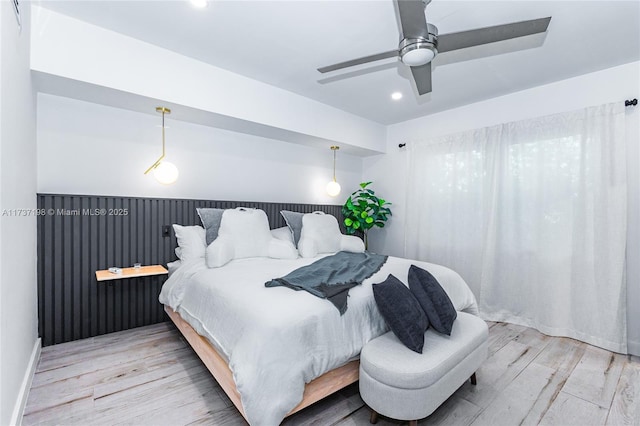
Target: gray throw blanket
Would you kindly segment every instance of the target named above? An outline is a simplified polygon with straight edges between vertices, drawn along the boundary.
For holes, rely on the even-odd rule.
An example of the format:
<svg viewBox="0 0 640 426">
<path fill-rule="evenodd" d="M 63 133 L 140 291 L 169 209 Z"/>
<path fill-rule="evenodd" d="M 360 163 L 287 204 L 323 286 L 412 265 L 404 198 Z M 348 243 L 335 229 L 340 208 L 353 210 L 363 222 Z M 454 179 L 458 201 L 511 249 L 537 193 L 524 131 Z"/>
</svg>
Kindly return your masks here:
<svg viewBox="0 0 640 426">
<path fill-rule="evenodd" d="M 323 258 L 309 265 L 297 269 L 282 278 L 277 278 L 265 283 L 265 287 L 285 286 L 295 290 L 304 290 L 320 298 L 325 298 L 335 305 L 341 315 L 346 312 L 348 292 L 353 287 L 360 284 L 379 270 L 387 260 L 388 256 L 369 253 L 338 252 L 337 254 Z"/>
</svg>

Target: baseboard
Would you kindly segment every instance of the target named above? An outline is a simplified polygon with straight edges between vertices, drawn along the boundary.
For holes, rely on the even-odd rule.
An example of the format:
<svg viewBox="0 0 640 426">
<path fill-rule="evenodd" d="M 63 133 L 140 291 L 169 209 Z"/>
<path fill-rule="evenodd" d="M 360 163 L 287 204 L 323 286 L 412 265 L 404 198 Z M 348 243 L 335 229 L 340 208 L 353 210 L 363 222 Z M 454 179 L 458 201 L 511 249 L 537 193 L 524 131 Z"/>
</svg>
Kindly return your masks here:
<svg viewBox="0 0 640 426">
<path fill-rule="evenodd" d="M 640 356 L 640 342 L 638 342 L 628 341 L 627 346 L 627 352 L 632 355 Z"/>
<path fill-rule="evenodd" d="M 10 424 L 20 426 L 21 424 L 24 411 L 34 375 L 35 373 L 40 356 L 41 350 L 41 340 L 39 337 L 35 342 L 23 380 L 18 397 L 17 397 Z"/>
</svg>

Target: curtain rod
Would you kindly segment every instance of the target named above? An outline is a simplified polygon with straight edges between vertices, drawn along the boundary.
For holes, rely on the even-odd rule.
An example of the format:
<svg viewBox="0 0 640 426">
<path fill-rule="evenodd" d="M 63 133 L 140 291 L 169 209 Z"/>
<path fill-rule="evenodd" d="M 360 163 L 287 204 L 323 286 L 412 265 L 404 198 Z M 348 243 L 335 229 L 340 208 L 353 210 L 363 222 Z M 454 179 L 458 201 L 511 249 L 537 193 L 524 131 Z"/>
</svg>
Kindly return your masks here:
<svg viewBox="0 0 640 426">
<path fill-rule="evenodd" d="M 639 103 L 638 102 L 637 98 L 636 98 L 629 100 L 625 100 L 625 107 L 631 106 L 635 106 Z M 408 144 L 406 143 L 401 143 L 397 145 L 399 148 L 403 148 Z"/>
</svg>

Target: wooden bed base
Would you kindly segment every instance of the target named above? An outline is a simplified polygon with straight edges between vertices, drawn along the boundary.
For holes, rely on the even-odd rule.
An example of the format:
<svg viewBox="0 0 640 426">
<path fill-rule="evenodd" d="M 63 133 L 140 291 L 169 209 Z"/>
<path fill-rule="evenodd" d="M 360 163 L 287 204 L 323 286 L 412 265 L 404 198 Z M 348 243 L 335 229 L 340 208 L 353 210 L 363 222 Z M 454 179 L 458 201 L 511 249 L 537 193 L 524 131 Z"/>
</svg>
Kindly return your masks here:
<svg viewBox="0 0 640 426">
<path fill-rule="evenodd" d="M 232 373 L 226 361 L 219 354 L 206 338 L 200 335 L 170 307 L 165 305 L 165 311 L 186 339 L 242 415 L 246 419 L 240 396 L 237 390 Z M 306 384 L 302 401 L 286 415 L 288 416 L 297 412 L 333 393 L 359 380 L 359 361 L 355 360 L 328 372 Z"/>
</svg>

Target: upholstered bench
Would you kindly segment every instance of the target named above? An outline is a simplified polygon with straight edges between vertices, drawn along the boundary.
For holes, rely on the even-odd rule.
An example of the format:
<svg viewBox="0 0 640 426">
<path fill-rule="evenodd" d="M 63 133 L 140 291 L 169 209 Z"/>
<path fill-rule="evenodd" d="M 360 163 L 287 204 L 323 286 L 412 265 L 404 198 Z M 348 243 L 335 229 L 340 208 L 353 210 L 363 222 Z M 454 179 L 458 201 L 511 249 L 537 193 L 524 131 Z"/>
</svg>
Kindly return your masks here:
<svg viewBox="0 0 640 426">
<path fill-rule="evenodd" d="M 469 378 L 475 385 L 475 372 L 487 358 L 488 327 L 480 317 L 459 311 L 450 336 L 438 333 L 431 329 L 426 330 L 423 354 L 416 353 L 404 346 L 391 331 L 367 343 L 362 350 L 360 360 L 360 391 L 362 399 L 372 410 L 371 423 L 375 423 L 379 414 L 398 420 L 409 420 L 411 425 L 417 425 L 417 420 L 427 417 L 457 390 Z"/>
</svg>

